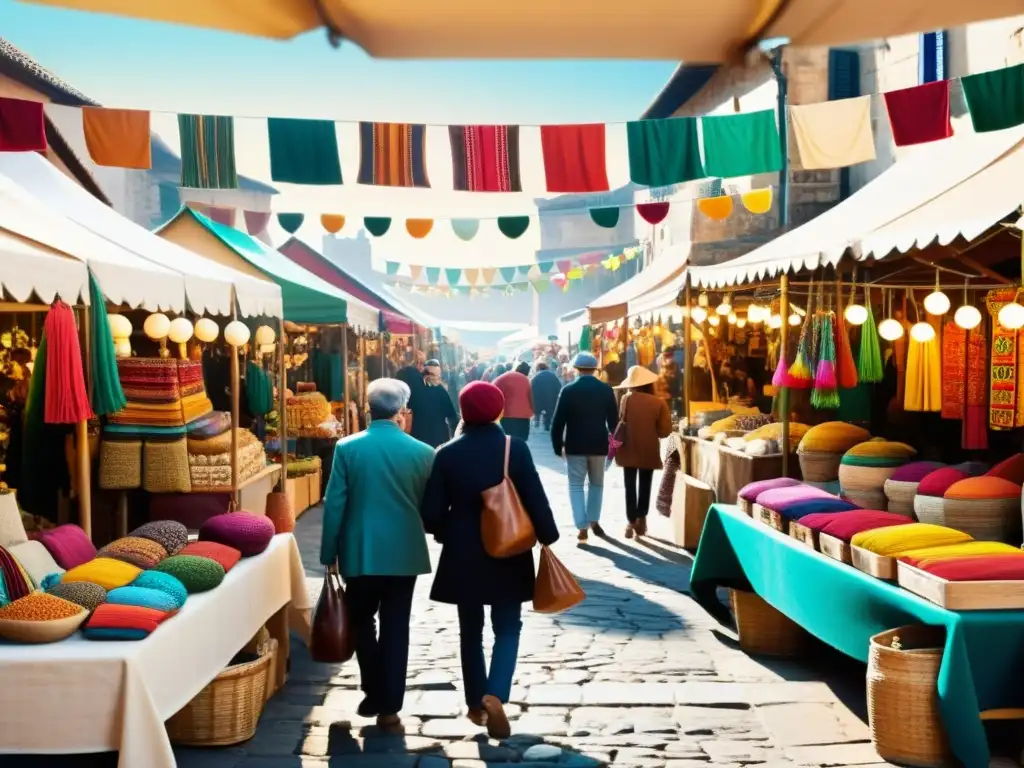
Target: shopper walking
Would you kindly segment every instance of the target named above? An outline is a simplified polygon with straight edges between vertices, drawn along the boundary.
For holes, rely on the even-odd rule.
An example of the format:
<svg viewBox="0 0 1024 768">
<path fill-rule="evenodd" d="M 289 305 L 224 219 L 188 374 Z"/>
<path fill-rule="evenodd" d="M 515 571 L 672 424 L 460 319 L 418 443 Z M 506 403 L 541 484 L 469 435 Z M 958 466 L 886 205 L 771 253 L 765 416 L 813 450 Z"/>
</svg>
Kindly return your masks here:
<svg viewBox="0 0 1024 768">
<path fill-rule="evenodd" d="M 504 397 L 504 414 L 501 420 L 501 426 L 507 434 L 525 441 L 529 439 L 530 424 L 534 414 L 534 402 L 529 374 L 529 364 L 523 362 L 514 370 L 507 371 L 496 378 L 493 383 L 500 389 Z"/>
<path fill-rule="evenodd" d="M 666 400 L 656 395 L 654 391 L 658 376 L 645 367 L 632 366 L 620 388 L 628 391 L 620 402 L 619 417 L 625 428 L 625 440 L 615 453 L 616 464 L 623 468 L 627 519 L 626 538 L 645 535 L 654 471 L 663 469 L 660 440 L 670 435 L 672 428 L 670 411 Z"/>
<path fill-rule="evenodd" d="M 508 473 L 541 544 L 553 544 L 558 538 L 558 530 L 528 446 L 518 439 L 508 437 L 498 425 L 506 403 L 500 389 L 486 382 L 469 383 L 460 395 L 463 434 L 437 451 L 421 507 L 425 528 L 443 545 L 430 599 L 458 606 L 462 674 L 469 719 L 479 725 L 485 725 L 491 738 L 508 738 L 511 729 L 503 705 L 508 702 L 518 654 L 522 603 L 533 600 L 535 574 L 532 551 L 504 559 L 491 558 L 485 551 L 481 535 L 482 492 L 503 482 L 506 454 L 508 458 Z M 485 605 L 489 607 L 494 640 L 489 669 L 484 662 L 483 638 Z"/>
<path fill-rule="evenodd" d="M 437 360 L 432 359 L 425 363 L 422 378 L 422 385 L 412 403 L 413 420 L 411 433 L 413 437 L 435 448 L 445 443 L 450 439 L 458 421 L 458 417 L 454 405 L 441 377 L 441 366 Z"/>
<path fill-rule="evenodd" d="M 320 562 L 338 570 L 346 583 L 349 612 L 364 697 L 357 711 L 362 717 L 376 716 L 379 727 L 396 730 L 404 700 L 409 646 L 410 615 L 416 576 L 432 571 L 419 506 L 435 456 L 431 448 L 403 433 L 401 424 L 406 414 L 410 392 L 407 385 L 395 379 L 380 379 L 370 383 L 367 392 L 371 421 L 366 430 L 336 443 L 331 474 L 325 496 Z"/>
<path fill-rule="evenodd" d="M 618 415 L 617 403 L 612 388 L 595 376 L 598 360 L 590 353 L 580 352 L 574 360 L 574 367 L 579 374 L 578 378 L 563 387 L 559 395 L 551 426 L 552 445 L 556 455 L 565 456 L 567 467 L 570 502 L 580 543 L 588 540 L 588 529 L 600 536 L 606 535 L 600 524 L 605 466 L 609 445 L 608 438 L 617 425 Z"/>
<path fill-rule="evenodd" d="M 535 412 L 534 425 L 543 424 L 544 430 L 550 430 L 551 423 L 562 384 L 557 374 L 550 370 L 548 363 L 541 361 L 536 364 L 536 369 L 531 381 L 531 387 Z"/>
</svg>

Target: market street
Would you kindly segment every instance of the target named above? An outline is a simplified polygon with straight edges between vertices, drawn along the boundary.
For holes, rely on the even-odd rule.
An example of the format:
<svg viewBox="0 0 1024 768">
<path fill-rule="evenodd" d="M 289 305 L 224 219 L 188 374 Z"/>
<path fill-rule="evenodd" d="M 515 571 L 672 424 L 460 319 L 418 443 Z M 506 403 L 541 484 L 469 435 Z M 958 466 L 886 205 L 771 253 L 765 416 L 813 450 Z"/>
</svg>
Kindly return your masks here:
<svg viewBox="0 0 1024 768">
<path fill-rule="evenodd" d="M 610 471 L 603 521 L 612 538 L 577 549 L 568 505 L 564 470 L 552 453 L 547 433 L 535 434 L 530 443 L 564 535 L 555 550 L 580 580 L 589 597 L 581 606 L 555 617 L 524 611 L 524 630 L 511 706 L 513 738 L 505 744 L 491 742 L 464 717 L 455 608 L 428 601 L 430 577 L 420 578 L 414 605 L 408 693 L 403 714 L 406 737 L 383 737 L 353 712 L 361 697 L 355 660 L 341 667 L 313 664 L 300 643 L 294 643 L 290 683 L 266 707 L 257 736 L 247 744 L 219 750 L 178 750 L 180 768 L 288 768 L 292 766 L 342 766 L 354 768 L 472 768 L 509 762 L 683 768 L 761 763 L 771 765 L 865 765 L 880 762 L 870 745 L 867 725 L 841 703 L 825 677 L 856 710 L 863 707 L 863 668 L 831 653 L 806 664 L 773 664 L 770 670 L 737 649 L 735 640 L 686 595 L 690 558 L 660 539 L 669 540 L 666 521 L 651 510 L 652 538 L 639 544 L 621 538 L 624 522 L 621 471 Z M 297 532 L 311 591 L 318 590 L 323 573 L 317 564 L 321 511 L 318 507 L 301 517 Z"/>
</svg>

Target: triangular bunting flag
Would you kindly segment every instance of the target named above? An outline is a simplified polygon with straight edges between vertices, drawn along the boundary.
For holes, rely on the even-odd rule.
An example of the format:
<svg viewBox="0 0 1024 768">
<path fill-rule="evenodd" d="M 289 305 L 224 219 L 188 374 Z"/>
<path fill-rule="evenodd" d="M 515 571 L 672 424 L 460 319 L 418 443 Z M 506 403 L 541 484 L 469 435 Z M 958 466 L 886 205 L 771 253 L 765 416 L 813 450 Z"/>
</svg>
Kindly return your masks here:
<svg viewBox="0 0 1024 768">
<path fill-rule="evenodd" d="M 550 282 L 545 279 L 540 279 L 532 282 L 531 284 L 535 291 L 539 294 L 545 293 L 548 289 Z"/>
<path fill-rule="evenodd" d="M 387 275 L 392 276 L 397 275 L 399 270 L 400 264 L 397 262 L 386 261 L 386 271 Z"/>
<path fill-rule="evenodd" d="M 462 276 L 462 270 L 455 268 L 447 268 L 445 271 L 446 279 L 449 286 L 454 287 L 458 285 Z"/>
<path fill-rule="evenodd" d="M 564 274 L 569 272 L 573 267 L 573 262 L 570 260 L 558 260 L 556 263 L 559 272 Z"/>
<path fill-rule="evenodd" d="M 422 274 L 423 267 L 419 265 L 409 265 L 410 277 L 413 282 L 417 282 Z"/>
<path fill-rule="evenodd" d="M 304 214 L 300 213 L 278 213 L 278 220 L 281 227 L 290 234 L 294 234 L 302 226 L 304 219 Z"/>
<path fill-rule="evenodd" d="M 504 235 L 510 239 L 516 239 L 523 235 L 529 227 L 530 221 L 529 216 L 524 215 L 522 216 L 511 216 L 499 217 L 497 221 L 498 228 Z"/>
<path fill-rule="evenodd" d="M 589 212 L 593 222 L 600 227 L 609 229 L 613 228 L 617 225 L 619 218 L 620 210 L 618 206 L 614 207 L 591 208 Z"/>
<path fill-rule="evenodd" d="M 476 286 L 478 282 L 479 278 L 479 269 L 464 269 L 463 274 L 467 283 L 471 286 Z"/>
<path fill-rule="evenodd" d="M 392 221 L 391 217 L 364 217 L 364 226 L 369 233 L 376 237 L 383 236 L 390 228 Z"/>
<path fill-rule="evenodd" d="M 428 284 L 433 285 L 437 285 L 440 275 L 440 268 L 432 267 L 426 267 L 426 276 Z"/>
<path fill-rule="evenodd" d="M 321 217 L 321 226 L 330 234 L 336 234 L 343 229 L 346 220 L 344 215 L 332 214 L 323 214 Z"/>
<path fill-rule="evenodd" d="M 554 266 L 554 263 L 550 261 L 546 262 L 538 262 L 537 266 L 541 272 L 541 273 L 546 274 L 550 273 Z"/>
<path fill-rule="evenodd" d="M 481 270 L 481 274 L 484 283 L 488 285 L 492 284 L 497 273 L 497 270 L 493 268 L 486 268 Z"/>
<path fill-rule="evenodd" d="M 503 279 L 506 283 L 512 283 L 516 277 L 517 267 L 503 267 L 499 270 Z"/>
</svg>

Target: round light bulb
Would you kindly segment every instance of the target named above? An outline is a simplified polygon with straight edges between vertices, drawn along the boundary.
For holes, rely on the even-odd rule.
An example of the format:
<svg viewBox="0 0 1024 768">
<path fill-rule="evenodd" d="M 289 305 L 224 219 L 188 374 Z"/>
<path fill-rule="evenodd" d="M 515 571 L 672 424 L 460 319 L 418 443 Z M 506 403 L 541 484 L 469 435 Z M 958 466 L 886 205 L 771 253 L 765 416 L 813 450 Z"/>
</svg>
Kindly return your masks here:
<svg viewBox="0 0 1024 768">
<path fill-rule="evenodd" d="M 801 323 L 801 317 L 795 312 L 789 316 L 788 321 L 790 326 L 799 326 Z"/>
<path fill-rule="evenodd" d="M 889 318 L 882 321 L 878 326 L 877 330 L 879 335 L 886 341 L 894 341 L 900 338 L 904 335 L 904 329 L 903 324 L 892 318 Z"/>
<path fill-rule="evenodd" d="M 130 341 L 126 338 L 120 338 L 115 343 L 115 357 L 122 358 L 130 357 L 132 352 Z"/>
<path fill-rule="evenodd" d="M 709 300 L 707 294 L 702 292 L 698 297 L 698 306 L 704 308 L 709 307 Z"/>
<path fill-rule="evenodd" d="M 727 319 L 728 324 L 733 325 L 737 323 L 738 318 L 735 312 L 729 312 Z"/>
<path fill-rule="evenodd" d="M 170 327 L 171 322 L 167 316 L 161 313 L 155 313 L 148 316 L 144 323 L 143 330 L 147 337 L 155 341 L 159 341 L 167 337 Z"/>
<path fill-rule="evenodd" d="M 194 330 L 195 335 L 198 340 L 205 343 L 209 343 L 215 341 L 219 334 L 219 328 L 216 322 L 209 318 L 201 318 L 196 322 Z"/>
<path fill-rule="evenodd" d="M 1016 302 L 1011 302 L 1000 309 L 998 316 L 999 325 L 1008 330 L 1016 330 L 1024 326 L 1024 307 Z"/>
<path fill-rule="evenodd" d="M 240 321 L 236 320 L 229 323 L 224 330 L 224 338 L 232 347 L 240 347 L 246 344 L 250 337 L 250 332 L 247 326 Z"/>
<path fill-rule="evenodd" d="M 168 331 L 168 337 L 171 342 L 181 344 L 186 342 L 193 336 L 193 324 L 186 318 L 181 317 L 171 321 Z"/>
<path fill-rule="evenodd" d="M 261 346 L 273 345 L 276 337 L 273 328 L 267 325 L 261 325 L 256 329 L 255 336 L 256 343 Z"/>
<path fill-rule="evenodd" d="M 922 343 L 928 342 L 934 339 L 936 334 L 932 325 L 926 322 L 918 322 L 911 327 L 910 335 L 913 340 Z"/>
<path fill-rule="evenodd" d="M 269 356 L 274 354 L 275 349 L 275 345 L 273 343 L 260 345 L 260 354 L 263 356 Z"/>
<path fill-rule="evenodd" d="M 866 322 L 868 315 L 868 311 L 865 306 L 857 304 L 853 304 L 846 307 L 844 313 L 844 317 L 847 323 L 854 326 L 860 326 Z"/>
<path fill-rule="evenodd" d="M 941 291 L 937 290 L 929 294 L 924 300 L 923 304 L 927 313 L 933 315 L 944 315 L 950 310 L 951 306 L 949 298 Z"/>
<path fill-rule="evenodd" d="M 971 305 L 964 305 L 959 307 L 954 315 L 954 321 L 956 325 L 964 329 L 969 330 L 976 328 L 982 322 L 982 316 L 979 310 L 975 307 Z"/>
<path fill-rule="evenodd" d="M 777 314 L 774 314 L 769 317 L 768 322 L 769 327 L 773 329 L 778 329 L 782 327 L 783 321 L 781 315 Z"/>
<path fill-rule="evenodd" d="M 707 318 L 708 322 L 712 327 L 716 327 L 720 324 L 721 320 L 720 316 L 716 314 L 710 316 Z"/>
<path fill-rule="evenodd" d="M 691 319 L 698 324 L 702 323 L 706 320 L 708 315 L 707 310 L 703 307 L 698 305 L 691 310 Z"/>
<path fill-rule="evenodd" d="M 716 313 L 721 316 L 728 316 L 732 310 L 731 305 L 727 301 L 723 300 L 716 308 Z"/>
<path fill-rule="evenodd" d="M 736 322 L 736 326 L 741 329 L 746 327 L 747 323 L 747 318 L 739 317 Z"/>
<path fill-rule="evenodd" d="M 130 337 L 133 329 L 130 320 L 125 316 L 118 314 L 108 314 L 108 322 L 113 339 L 126 339 Z"/>
</svg>

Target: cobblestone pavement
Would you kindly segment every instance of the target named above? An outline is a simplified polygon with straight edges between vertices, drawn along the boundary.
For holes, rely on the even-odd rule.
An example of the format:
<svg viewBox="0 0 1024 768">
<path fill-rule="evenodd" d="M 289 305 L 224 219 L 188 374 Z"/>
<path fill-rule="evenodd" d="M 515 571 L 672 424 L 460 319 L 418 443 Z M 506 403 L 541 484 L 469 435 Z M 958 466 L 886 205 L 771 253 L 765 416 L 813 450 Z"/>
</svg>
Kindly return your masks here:
<svg viewBox="0 0 1024 768">
<path fill-rule="evenodd" d="M 667 524 L 652 513 L 652 538 L 639 543 L 622 539 L 624 520 L 621 472 L 613 469 L 606 488 L 604 522 L 611 539 L 576 547 L 562 463 L 554 457 L 546 433 L 530 440 L 564 537 L 554 549 L 586 588 L 587 601 L 557 617 L 525 612 L 519 664 L 510 707 L 514 736 L 505 743 L 492 742 L 464 717 L 455 608 L 429 602 L 430 577 L 419 579 L 415 601 L 404 737 L 383 735 L 354 712 L 361 697 L 355 661 L 341 667 L 311 663 L 301 642 L 294 643 L 290 683 L 267 705 L 257 736 L 246 745 L 218 750 L 179 750 L 181 768 L 443 768 L 478 768 L 499 764 L 681 768 L 711 768 L 717 766 L 867 765 L 881 763 L 870 745 L 867 725 L 840 698 L 856 710 L 863 708 L 864 668 L 828 653 L 799 665 L 764 665 L 739 652 L 732 637 L 686 595 L 690 558 L 667 543 Z M 317 563 L 321 515 L 318 509 L 305 514 L 296 528 L 312 592 L 323 578 Z"/>
</svg>

